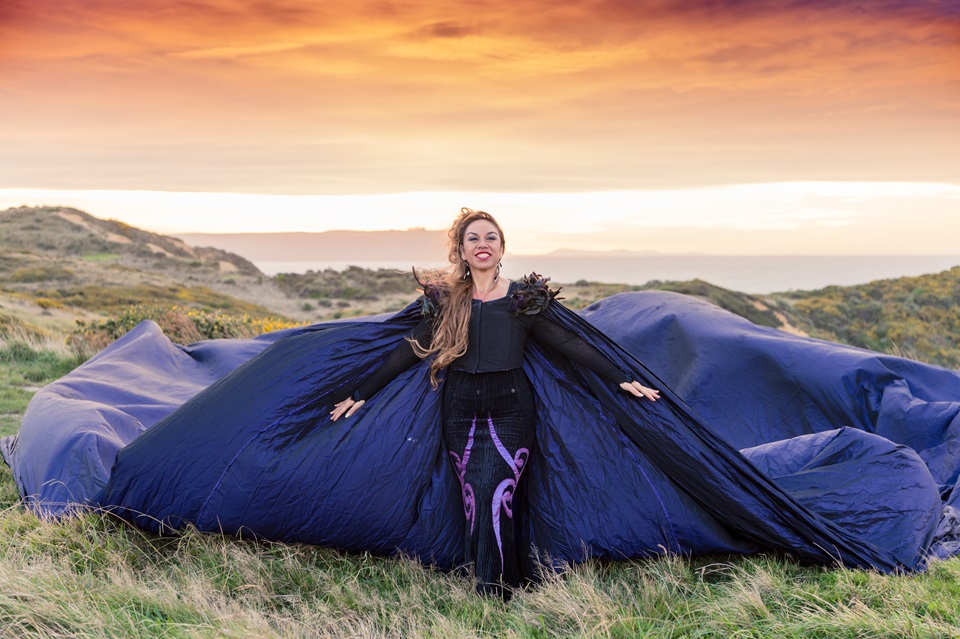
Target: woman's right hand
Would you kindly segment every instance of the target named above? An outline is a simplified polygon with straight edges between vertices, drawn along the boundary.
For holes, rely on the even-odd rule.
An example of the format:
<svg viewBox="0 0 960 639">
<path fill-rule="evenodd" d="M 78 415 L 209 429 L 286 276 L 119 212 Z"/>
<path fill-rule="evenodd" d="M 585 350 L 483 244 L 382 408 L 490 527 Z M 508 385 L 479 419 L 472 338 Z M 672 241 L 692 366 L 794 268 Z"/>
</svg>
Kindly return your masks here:
<svg viewBox="0 0 960 639">
<path fill-rule="evenodd" d="M 627 391 L 636 397 L 641 398 L 645 398 L 651 401 L 657 401 L 660 397 L 659 390 L 649 388 L 644 386 L 637 381 L 621 383 L 620 388 Z"/>
<path fill-rule="evenodd" d="M 350 397 L 348 397 L 335 405 L 334 410 L 330 413 L 332 421 L 337 421 L 340 417 L 345 415 L 348 418 L 356 412 L 365 402 L 365 400 L 355 401 Z"/>
</svg>

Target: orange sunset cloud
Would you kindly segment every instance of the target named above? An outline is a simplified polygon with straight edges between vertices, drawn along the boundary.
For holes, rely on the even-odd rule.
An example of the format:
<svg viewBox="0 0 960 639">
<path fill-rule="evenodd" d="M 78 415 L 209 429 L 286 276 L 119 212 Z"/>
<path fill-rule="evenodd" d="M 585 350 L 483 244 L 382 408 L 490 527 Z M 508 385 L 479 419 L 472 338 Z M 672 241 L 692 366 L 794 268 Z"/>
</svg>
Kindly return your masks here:
<svg viewBox="0 0 960 639">
<path fill-rule="evenodd" d="M 297 194 L 368 193 L 426 190 L 573 191 L 677 187 L 791 180 L 955 181 L 960 130 L 960 10 L 942 2 L 708 1 L 474 2 L 384 2 L 173 0 L 63 2 L 52 0 L 15 1 L 0 8 L 0 116 L 7 126 L 0 158 L 0 187 L 194 190 Z"/>
</svg>

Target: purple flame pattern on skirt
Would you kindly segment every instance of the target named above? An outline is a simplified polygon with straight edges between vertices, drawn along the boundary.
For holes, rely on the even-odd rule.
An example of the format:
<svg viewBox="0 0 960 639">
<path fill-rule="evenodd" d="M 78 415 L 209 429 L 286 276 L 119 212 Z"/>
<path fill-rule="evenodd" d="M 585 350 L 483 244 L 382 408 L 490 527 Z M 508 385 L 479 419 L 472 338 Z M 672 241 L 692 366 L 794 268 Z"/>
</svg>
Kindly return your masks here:
<svg viewBox="0 0 960 639">
<path fill-rule="evenodd" d="M 465 479 L 467 466 L 474 441 L 474 437 L 476 426 L 476 417 L 474 417 L 468 436 L 467 444 L 464 450 L 462 458 L 453 451 L 448 451 L 449 455 L 453 458 L 454 465 L 457 471 L 462 490 L 462 498 L 465 517 L 470 525 L 470 534 L 473 535 L 476 512 L 476 507 L 474 489 Z"/>
<path fill-rule="evenodd" d="M 498 437 L 495 430 L 492 418 L 488 413 L 488 424 L 491 437 L 497 449 L 501 456 L 513 470 L 514 477 L 505 479 L 496 488 L 492 502 L 492 520 L 494 532 L 501 559 L 501 571 L 505 570 L 500 528 L 500 513 L 501 507 L 507 517 L 512 519 L 512 500 L 516 487 L 529 456 L 529 449 L 520 447 L 512 457 L 509 452 Z"/>
</svg>

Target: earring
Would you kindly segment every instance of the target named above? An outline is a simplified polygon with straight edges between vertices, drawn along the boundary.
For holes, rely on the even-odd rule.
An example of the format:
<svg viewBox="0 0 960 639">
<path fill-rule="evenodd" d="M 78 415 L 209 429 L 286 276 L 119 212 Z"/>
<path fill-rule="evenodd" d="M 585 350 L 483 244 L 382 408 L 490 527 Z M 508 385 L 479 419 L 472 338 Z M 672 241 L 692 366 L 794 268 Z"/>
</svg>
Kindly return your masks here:
<svg viewBox="0 0 960 639">
<path fill-rule="evenodd" d="M 496 272 L 494 278 L 494 282 L 498 281 L 500 271 L 502 267 L 502 261 L 498 261 L 498 266 L 497 264 Z"/>
<path fill-rule="evenodd" d="M 470 269 L 465 260 L 464 263 L 465 264 L 464 271 L 463 279 L 465 280 L 471 278 L 471 274 Z"/>
</svg>

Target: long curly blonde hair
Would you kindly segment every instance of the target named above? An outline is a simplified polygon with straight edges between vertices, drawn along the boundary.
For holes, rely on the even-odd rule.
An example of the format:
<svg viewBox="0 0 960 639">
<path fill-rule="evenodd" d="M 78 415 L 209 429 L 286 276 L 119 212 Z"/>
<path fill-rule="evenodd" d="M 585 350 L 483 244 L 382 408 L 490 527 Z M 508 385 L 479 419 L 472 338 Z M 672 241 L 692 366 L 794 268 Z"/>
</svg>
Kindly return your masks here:
<svg viewBox="0 0 960 639">
<path fill-rule="evenodd" d="M 460 250 L 467 227 L 476 220 L 487 220 L 493 224 L 500 236 L 501 250 L 506 246 L 503 230 L 491 214 L 463 207 L 459 216 L 455 219 L 448 232 L 448 259 L 451 266 L 444 269 L 428 269 L 417 272 L 417 279 L 424 288 L 434 287 L 440 291 L 442 301 L 433 325 L 433 336 L 430 346 L 424 347 L 412 339 L 411 344 L 415 353 L 422 359 L 434 354 L 430 369 L 431 386 L 435 389 L 439 386 L 438 373 L 458 358 L 464 355 L 467 349 L 473 282 L 468 274 L 467 263 L 461 258 Z"/>
</svg>

